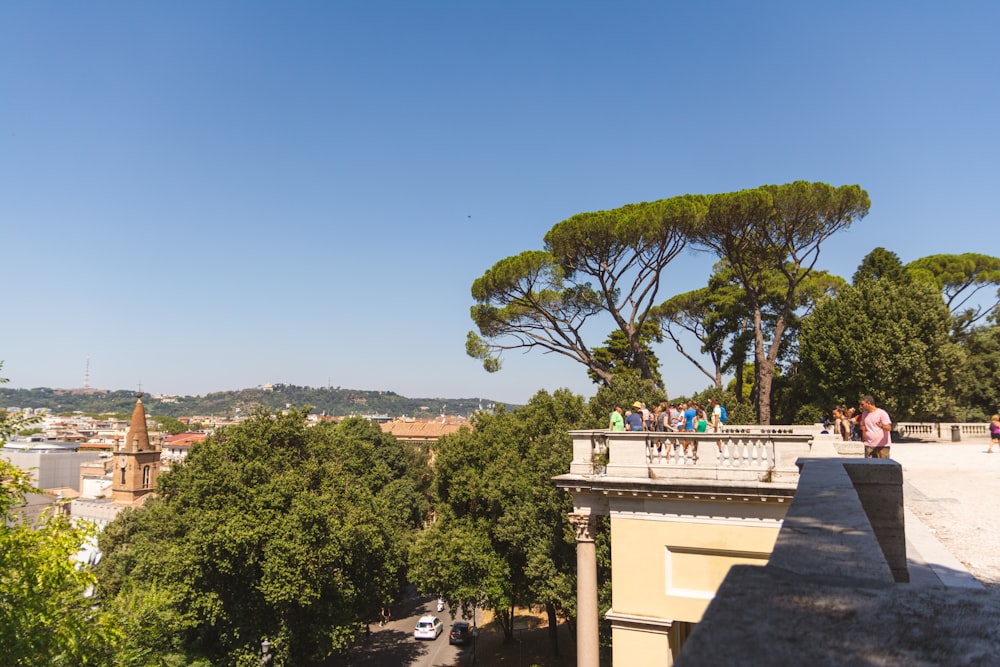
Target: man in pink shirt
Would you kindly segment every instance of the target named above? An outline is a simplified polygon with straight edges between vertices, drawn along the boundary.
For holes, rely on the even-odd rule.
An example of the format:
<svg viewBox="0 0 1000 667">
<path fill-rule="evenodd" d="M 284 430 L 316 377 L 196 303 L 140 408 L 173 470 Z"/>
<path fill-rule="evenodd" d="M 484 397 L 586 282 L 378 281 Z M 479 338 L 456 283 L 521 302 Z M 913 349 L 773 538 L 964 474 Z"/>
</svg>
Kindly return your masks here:
<svg viewBox="0 0 1000 667">
<path fill-rule="evenodd" d="M 865 394 L 860 401 L 860 406 L 863 412 L 862 418 L 863 426 L 866 458 L 890 458 L 890 451 L 891 439 L 890 434 L 892 423 L 887 412 L 875 405 L 873 397 Z"/>
</svg>

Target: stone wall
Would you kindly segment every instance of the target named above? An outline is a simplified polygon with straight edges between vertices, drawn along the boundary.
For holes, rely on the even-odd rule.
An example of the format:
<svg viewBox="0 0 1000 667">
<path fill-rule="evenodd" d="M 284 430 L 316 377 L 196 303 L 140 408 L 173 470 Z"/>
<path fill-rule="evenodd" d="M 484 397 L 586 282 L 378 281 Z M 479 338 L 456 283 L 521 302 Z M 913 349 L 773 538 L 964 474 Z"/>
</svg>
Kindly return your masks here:
<svg viewBox="0 0 1000 667">
<path fill-rule="evenodd" d="M 716 667 L 720 665 L 762 665 L 775 666 L 878 665 L 884 667 L 1000 665 L 1000 597 L 986 590 L 920 586 L 905 583 L 905 545 L 902 509 L 902 472 L 897 462 L 888 460 L 803 459 L 798 490 L 790 506 L 770 560 L 765 567 L 734 566 L 675 663 L 679 667 Z"/>
</svg>

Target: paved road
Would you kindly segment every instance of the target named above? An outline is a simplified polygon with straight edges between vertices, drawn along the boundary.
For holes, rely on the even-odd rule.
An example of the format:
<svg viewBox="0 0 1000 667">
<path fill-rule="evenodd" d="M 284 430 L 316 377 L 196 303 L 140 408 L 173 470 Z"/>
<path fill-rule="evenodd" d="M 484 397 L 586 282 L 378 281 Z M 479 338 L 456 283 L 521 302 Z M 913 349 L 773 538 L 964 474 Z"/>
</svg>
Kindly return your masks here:
<svg viewBox="0 0 1000 667">
<path fill-rule="evenodd" d="M 349 667 L 454 667 L 463 653 L 468 653 L 472 649 L 449 645 L 448 634 L 452 624 L 452 619 L 447 607 L 441 612 L 436 612 L 436 598 L 414 597 L 393 606 L 393 620 L 384 626 L 371 625 L 372 634 L 362 645 L 353 649 L 343 664 Z M 424 614 L 434 614 L 442 620 L 444 627 L 442 634 L 435 640 L 414 640 L 413 633 L 417 619 Z"/>
<path fill-rule="evenodd" d="M 929 562 L 938 572 L 962 574 L 963 570 L 970 573 L 987 588 L 1000 592 L 1000 453 L 987 454 L 988 440 L 973 443 L 897 444 L 892 445 L 892 457 L 902 465 L 904 476 L 904 501 L 907 511 L 908 554 L 915 560 Z M 944 576 L 945 584 L 961 585 L 960 577 L 949 580 Z"/>
</svg>

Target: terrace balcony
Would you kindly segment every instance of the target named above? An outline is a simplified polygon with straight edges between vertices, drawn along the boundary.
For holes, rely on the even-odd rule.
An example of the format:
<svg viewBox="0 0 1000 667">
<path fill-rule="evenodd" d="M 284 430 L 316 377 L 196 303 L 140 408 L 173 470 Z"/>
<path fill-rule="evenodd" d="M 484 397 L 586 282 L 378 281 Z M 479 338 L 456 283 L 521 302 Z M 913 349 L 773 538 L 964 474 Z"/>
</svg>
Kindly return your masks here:
<svg viewBox="0 0 1000 667">
<path fill-rule="evenodd" d="M 734 482 L 785 483 L 794 484 L 798 477 L 797 459 L 811 456 L 817 439 L 813 433 L 790 427 L 727 427 L 717 433 L 707 433 L 572 431 L 573 445 L 573 460 L 570 467 L 570 475 L 673 481 L 712 480 Z M 824 446 L 824 455 L 836 454 Z"/>
<path fill-rule="evenodd" d="M 604 616 L 611 623 L 615 664 L 643 664 L 643 655 L 658 654 L 668 661 L 677 655 L 732 566 L 766 564 L 799 480 L 797 461 L 816 456 L 838 456 L 832 438 L 816 438 L 817 428 L 733 426 L 716 433 L 612 432 L 604 430 L 571 431 L 573 454 L 569 472 L 552 481 L 572 496 L 573 508 L 570 518 L 577 532 L 578 665 L 596 667 L 598 660 L 597 560 L 594 543 L 598 516 L 610 521 L 613 606 Z"/>
<path fill-rule="evenodd" d="M 1000 615 L 1000 598 L 987 592 L 910 584 L 903 513 L 903 469 L 896 461 L 863 459 L 861 443 L 847 442 L 817 426 L 732 426 L 718 433 L 571 431 L 573 454 L 570 471 L 552 480 L 573 498 L 572 522 L 577 534 L 578 665 L 598 667 L 597 553 L 594 545 L 599 520 L 610 529 L 612 605 L 602 616 L 611 625 L 613 664 L 716 665 L 884 664 L 894 666 L 1000 664 L 997 619 Z M 900 423 L 895 425 L 905 440 L 930 442 L 989 441 L 986 424 Z"/>
</svg>

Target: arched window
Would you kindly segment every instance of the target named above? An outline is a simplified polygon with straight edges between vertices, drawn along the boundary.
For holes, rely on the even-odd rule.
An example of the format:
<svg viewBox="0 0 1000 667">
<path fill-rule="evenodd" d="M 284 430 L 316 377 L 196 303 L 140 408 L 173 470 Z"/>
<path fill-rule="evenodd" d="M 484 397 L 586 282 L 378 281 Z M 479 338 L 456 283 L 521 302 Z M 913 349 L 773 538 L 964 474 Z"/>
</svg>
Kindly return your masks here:
<svg viewBox="0 0 1000 667">
<path fill-rule="evenodd" d="M 143 485 L 142 483 L 143 488 L 149 488 L 150 482 L 150 466 L 146 465 L 143 469 Z"/>
</svg>

